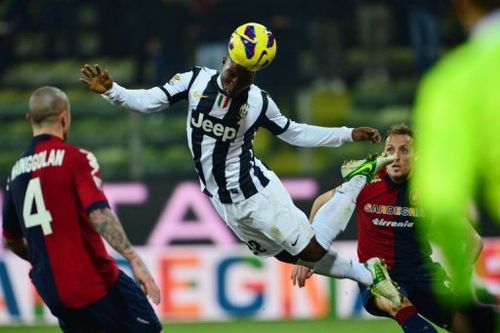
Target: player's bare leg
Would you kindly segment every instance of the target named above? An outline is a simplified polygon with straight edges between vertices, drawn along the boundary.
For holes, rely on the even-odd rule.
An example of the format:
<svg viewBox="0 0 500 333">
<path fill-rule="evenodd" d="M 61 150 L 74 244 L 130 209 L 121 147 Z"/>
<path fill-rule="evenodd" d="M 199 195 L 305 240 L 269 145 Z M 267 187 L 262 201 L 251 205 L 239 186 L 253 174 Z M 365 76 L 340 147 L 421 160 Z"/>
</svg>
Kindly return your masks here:
<svg viewBox="0 0 500 333">
<path fill-rule="evenodd" d="M 337 235 L 345 229 L 355 208 L 355 201 L 358 195 L 368 181 L 383 168 L 394 161 L 394 156 L 379 156 L 349 164 L 350 168 L 344 168 L 346 182 L 338 188 L 332 198 L 321 207 L 313 218 L 312 227 L 315 232 L 315 237 L 299 256 L 298 264 L 308 267 L 318 274 L 340 278 L 351 278 L 369 287 L 381 296 L 390 300 L 397 306 L 401 306 L 401 295 L 389 276 L 386 268 L 380 260 L 373 260 L 366 266 L 339 255 L 331 246 Z M 318 261 L 318 255 L 322 256 Z"/>
<path fill-rule="evenodd" d="M 330 200 L 325 203 L 317 212 L 312 221 L 312 228 L 314 229 L 318 242 L 322 245 L 324 249 L 329 249 L 338 234 L 344 231 L 354 211 L 355 207 L 356 198 L 367 183 L 380 171 L 387 165 L 394 161 L 394 156 L 373 156 L 367 159 L 358 161 L 352 161 L 342 166 L 341 171 L 344 177 L 345 181 L 341 186 L 336 189 L 335 193 Z"/>
</svg>

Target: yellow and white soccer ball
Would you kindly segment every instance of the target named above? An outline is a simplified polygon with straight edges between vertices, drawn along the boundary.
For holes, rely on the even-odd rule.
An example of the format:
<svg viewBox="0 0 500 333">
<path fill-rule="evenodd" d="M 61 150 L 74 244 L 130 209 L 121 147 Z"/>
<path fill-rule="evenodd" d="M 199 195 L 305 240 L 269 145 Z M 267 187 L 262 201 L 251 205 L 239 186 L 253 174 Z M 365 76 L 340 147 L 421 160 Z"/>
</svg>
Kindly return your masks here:
<svg viewBox="0 0 500 333">
<path fill-rule="evenodd" d="M 251 22 L 252 23 L 246 23 L 238 27 L 231 35 L 228 45 L 228 53 L 233 62 L 242 66 L 251 71 L 257 71 L 269 65 L 273 60 L 276 54 L 277 44 L 272 32 L 264 26 L 260 24 Z"/>
</svg>

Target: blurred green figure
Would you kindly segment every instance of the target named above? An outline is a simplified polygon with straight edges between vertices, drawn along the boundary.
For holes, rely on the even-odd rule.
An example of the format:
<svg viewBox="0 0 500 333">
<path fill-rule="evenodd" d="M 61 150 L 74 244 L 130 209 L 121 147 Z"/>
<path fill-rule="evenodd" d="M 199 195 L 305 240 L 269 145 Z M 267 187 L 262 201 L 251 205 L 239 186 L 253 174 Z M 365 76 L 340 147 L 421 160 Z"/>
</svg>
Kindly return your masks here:
<svg viewBox="0 0 500 333">
<path fill-rule="evenodd" d="M 491 215 L 496 221 L 500 221 L 500 0 L 453 0 L 460 21 L 470 34 L 469 40 L 444 57 L 424 78 L 418 92 L 415 118 L 417 157 L 415 161 L 414 189 L 418 195 L 418 199 L 428 215 L 433 217 L 430 234 L 441 249 L 450 266 L 450 273 L 459 294 L 464 302 L 470 301 L 469 290 L 473 258 L 467 247 L 466 227 L 468 222 L 465 218 L 469 202 L 480 201 L 485 203 Z"/>
</svg>

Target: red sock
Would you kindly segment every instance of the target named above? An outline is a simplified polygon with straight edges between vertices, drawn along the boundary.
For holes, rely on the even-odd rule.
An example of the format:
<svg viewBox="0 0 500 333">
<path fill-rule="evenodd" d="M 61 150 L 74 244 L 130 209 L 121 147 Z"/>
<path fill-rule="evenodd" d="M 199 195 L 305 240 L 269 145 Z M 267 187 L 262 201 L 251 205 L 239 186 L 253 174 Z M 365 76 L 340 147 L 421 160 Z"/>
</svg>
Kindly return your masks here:
<svg viewBox="0 0 500 333">
<path fill-rule="evenodd" d="M 404 322 L 409 318 L 417 314 L 417 309 L 413 306 L 409 306 L 401 309 L 396 313 L 395 318 L 397 322 L 398 322 L 400 326 L 403 326 Z"/>
</svg>

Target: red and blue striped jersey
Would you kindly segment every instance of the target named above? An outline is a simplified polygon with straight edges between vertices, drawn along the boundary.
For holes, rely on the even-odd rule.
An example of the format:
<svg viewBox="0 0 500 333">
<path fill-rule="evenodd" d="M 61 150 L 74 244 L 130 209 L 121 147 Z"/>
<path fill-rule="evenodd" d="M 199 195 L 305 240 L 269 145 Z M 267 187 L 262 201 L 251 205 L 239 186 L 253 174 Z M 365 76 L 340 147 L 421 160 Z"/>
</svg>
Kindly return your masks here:
<svg viewBox="0 0 500 333">
<path fill-rule="evenodd" d="M 28 255 L 31 266 L 30 277 L 40 295 L 49 306 L 62 306 L 70 308 L 78 308 L 91 303 L 105 296 L 118 277 L 118 269 L 113 259 L 107 254 L 102 239 L 89 220 L 89 214 L 93 209 L 109 207 L 107 200 L 101 189 L 101 181 L 99 167 L 96 159 L 92 153 L 66 143 L 54 136 L 44 134 L 35 137 L 27 150 L 16 162 L 9 177 L 3 211 L 3 236 L 12 239 L 26 238 L 28 246 Z"/>
<path fill-rule="evenodd" d="M 357 198 L 356 207 L 358 234 L 358 255 L 360 262 L 364 262 L 373 257 L 379 257 L 384 259 L 390 268 L 395 269 L 409 267 L 430 261 L 430 256 L 432 252 L 429 242 L 419 240 L 417 229 L 420 218 L 424 216 L 424 211 L 415 205 L 411 198 L 416 197 L 409 192 L 409 186 L 407 182 L 400 184 L 395 183 L 384 170 L 376 178 L 366 185 Z"/>
</svg>

